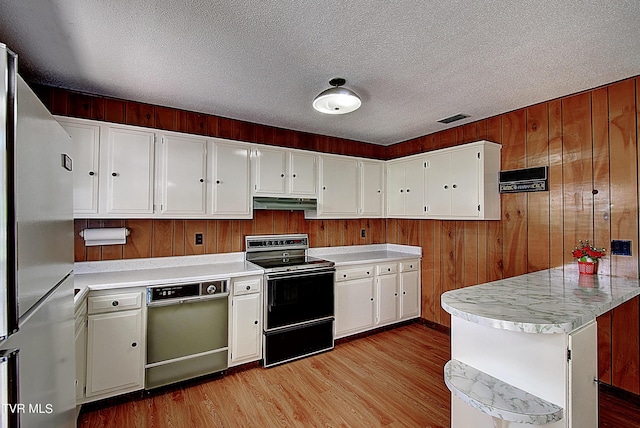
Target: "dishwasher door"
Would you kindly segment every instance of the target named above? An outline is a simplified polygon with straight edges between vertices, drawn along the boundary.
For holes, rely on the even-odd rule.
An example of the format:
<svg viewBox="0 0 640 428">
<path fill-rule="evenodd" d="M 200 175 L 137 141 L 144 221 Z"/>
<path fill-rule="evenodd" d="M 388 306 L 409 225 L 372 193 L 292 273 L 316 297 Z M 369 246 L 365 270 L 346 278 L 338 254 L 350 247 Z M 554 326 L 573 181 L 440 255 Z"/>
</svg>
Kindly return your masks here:
<svg viewBox="0 0 640 428">
<path fill-rule="evenodd" d="M 147 314 L 147 360 L 145 368 L 145 389 L 150 389 L 193 378 L 225 370 L 228 363 L 228 295 L 154 305 L 148 303 Z"/>
</svg>

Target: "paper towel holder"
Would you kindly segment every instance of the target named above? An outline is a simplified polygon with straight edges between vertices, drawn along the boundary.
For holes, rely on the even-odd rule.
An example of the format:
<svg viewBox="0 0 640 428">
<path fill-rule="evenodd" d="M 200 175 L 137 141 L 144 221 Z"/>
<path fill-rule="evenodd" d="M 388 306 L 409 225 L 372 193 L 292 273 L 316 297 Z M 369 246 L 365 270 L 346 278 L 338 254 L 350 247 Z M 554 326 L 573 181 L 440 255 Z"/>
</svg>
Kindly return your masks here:
<svg viewBox="0 0 640 428">
<path fill-rule="evenodd" d="M 85 246 L 113 245 L 126 244 L 126 237 L 130 235 L 130 230 L 127 228 L 87 228 L 82 230 L 79 234 L 84 240 Z"/>
</svg>

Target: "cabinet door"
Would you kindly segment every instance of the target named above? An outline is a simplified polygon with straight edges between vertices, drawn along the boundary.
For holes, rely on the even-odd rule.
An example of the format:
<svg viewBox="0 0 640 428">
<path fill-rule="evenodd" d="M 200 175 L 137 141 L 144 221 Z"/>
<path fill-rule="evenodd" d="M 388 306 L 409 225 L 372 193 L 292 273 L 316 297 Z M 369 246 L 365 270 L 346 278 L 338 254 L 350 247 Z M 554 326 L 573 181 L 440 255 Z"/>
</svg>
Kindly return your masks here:
<svg viewBox="0 0 640 428">
<path fill-rule="evenodd" d="M 261 148 L 256 151 L 255 168 L 255 173 L 254 194 L 273 194 L 280 195 L 285 193 L 286 189 L 286 182 L 285 178 L 286 174 L 286 163 L 288 151 L 275 149 L 267 149 Z"/>
<path fill-rule="evenodd" d="M 402 216 L 405 212 L 404 204 L 405 180 L 405 165 L 401 162 L 387 164 L 387 195 L 387 214 L 390 216 Z"/>
<path fill-rule="evenodd" d="M 438 154 L 427 156 L 426 193 L 426 214 L 435 216 L 446 215 L 450 215 L 451 211 L 451 156 L 448 152 Z"/>
<path fill-rule="evenodd" d="M 84 399 L 84 391 L 86 371 L 87 345 L 85 315 L 83 314 L 75 319 L 75 325 L 76 323 L 75 332 L 75 380 L 76 402 L 79 403 Z"/>
<path fill-rule="evenodd" d="M 569 428 L 596 428 L 598 424 L 598 385 L 596 381 L 597 377 L 597 323 L 593 321 L 568 335 L 568 345 L 571 352 L 571 357 L 569 361 L 568 379 L 569 385 L 568 412 Z"/>
<path fill-rule="evenodd" d="M 347 335 L 371 329 L 374 325 L 374 277 L 365 278 L 346 281 L 336 283 L 336 305 L 335 320 L 336 338 L 347 336 Z"/>
<path fill-rule="evenodd" d="M 163 136 L 161 148 L 162 152 L 162 186 L 163 202 L 161 208 L 162 214 L 179 216 L 184 215 L 204 215 L 206 211 L 206 139 L 191 139 L 172 136 Z"/>
<path fill-rule="evenodd" d="M 99 155 L 100 141 L 100 127 L 96 125 L 64 122 L 60 120 L 60 124 L 72 138 L 72 151 L 71 156 L 73 160 L 73 204 L 74 214 L 98 214 Z"/>
<path fill-rule="evenodd" d="M 357 186 L 358 166 L 358 162 L 353 159 L 345 157 L 323 157 L 322 162 L 322 177 L 321 198 L 319 211 L 321 215 L 332 214 L 351 215 L 356 216 L 358 211 Z"/>
<path fill-rule="evenodd" d="M 397 320 L 398 316 L 398 278 L 397 274 L 386 275 L 378 276 L 377 281 L 377 310 L 376 325 L 383 325 L 391 323 Z"/>
<path fill-rule="evenodd" d="M 249 167 L 250 151 L 248 147 L 215 142 L 213 153 L 214 174 L 213 185 L 213 214 L 225 215 L 238 217 L 251 215 L 251 203 L 249 187 Z"/>
<path fill-rule="evenodd" d="M 317 156 L 312 154 L 294 152 L 290 152 L 289 175 L 289 194 L 296 195 L 311 196 L 317 194 Z"/>
<path fill-rule="evenodd" d="M 402 272 L 400 279 L 400 299 L 401 297 L 400 306 L 400 319 L 405 319 L 417 317 L 420 313 L 420 291 L 419 270 L 414 270 L 412 271 Z"/>
<path fill-rule="evenodd" d="M 454 216 L 479 216 L 478 206 L 479 202 L 479 172 L 480 164 L 479 151 L 476 147 L 469 149 L 457 151 L 451 154 L 451 214 Z"/>
<path fill-rule="evenodd" d="M 424 213 L 424 158 L 417 158 L 409 160 L 405 164 L 405 215 L 412 216 L 422 216 Z"/>
<path fill-rule="evenodd" d="M 372 162 L 362 161 L 360 164 L 360 215 L 367 217 L 379 217 L 383 216 L 383 208 L 384 164 L 381 162 Z"/>
<path fill-rule="evenodd" d="M 233 365 L 245 362 L 259 360 L 261 357 L 261 339 L 262 331 L 260 311 L 262 298 L 260 293 L 255 293 L 233 297 L 232 302 L 232 306 L 231 361 Z"/>
<path fill-rule="evenodd" d="M 153 214 L 154 144 L 154 133 L 116 128 L 109 128 L 109 141 L 107 214 Z"/>
<path fill-rule="evenodd" d="M 143 370 L 142 321 L 142 310 L 133 310 L 93 315 L 88 316 L 87 369 L 87 397 L 126 390 L 142 389 Z"/>
</svg>

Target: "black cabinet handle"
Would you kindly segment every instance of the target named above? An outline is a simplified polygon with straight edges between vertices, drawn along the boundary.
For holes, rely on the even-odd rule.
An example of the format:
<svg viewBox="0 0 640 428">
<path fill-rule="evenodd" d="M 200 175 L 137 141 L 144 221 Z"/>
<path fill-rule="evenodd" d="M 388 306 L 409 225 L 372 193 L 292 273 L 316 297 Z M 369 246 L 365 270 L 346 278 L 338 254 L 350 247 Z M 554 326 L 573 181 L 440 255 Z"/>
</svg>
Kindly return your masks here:
<svg viewBox="0 0 640 428">
<path fill-rule="evenodd" d="M 95 172 L 93 171 L 89 171 L 89 173 L 87 173 L 91 176 L 94 176 L 95 174 Z"/>
<path fill-rule="evenodd" d="M 294 178 L 297 176 L 294 172 L 293 177 Z"/>
<path fill-rule="evenodd" d="M 400 189 L 400 193 L 403 193 L 405 191 L 402 189 Z"/>
<path fill-rule="evenodd" d="M 410 191 L 410 190 L 408 187 L 406 191 L 408 194 Z"/>
<path fill-rule="evenodd" d="M 258 323 L 257 319 L 255 322 L 254 320 L 254 324 L 257 325 Z"/>
<path fill-rule="evenodd" d="M 373 297 L 369 300 L 374 301 Z"/>
<path fill-rule="evenodd" d="M 397 296 L 398 294 L 399 293 L 394 293 L 394 296 Z"/>
<path fill-rule="evenodd" d="M 453 184 L 453 186 L 452 186 L 454 189 L 457 188 L 457 184 Z"/>
<path fill-rule="evenodd" d="M 323 190 L 326 190 L 326 186 L 323 186 Z"/>
<path fill-rule="evenodd" d="M 201 178 L 199 181 L 202 183 L 204 182 L 204 179 Z"/>
<path fill-rule="evenodd" d="M 448 189 L 448 185 L 444 185 L 444 189 Z"/>
<path fill-rule="evenodd" d="M 220 184 L 222 182 L 220 180 L 216 180 L 216 184 Z"/>
<path fill-rule="evenodd" d="M 388 268 L 388 272 L 392 271 L 390 270 L 392 269 Z"/>
<path fill-rule="evenodd" d="M 251 288 L 250 284 L 249 286 L 248 284 L 246 287 L 246 290 L 250 290 Z"/>
<path fill-rule="evenodd" d="M 117 307 L 119 304 L 119 302 L 117 301 L 112 301 L 112 305 L 113 307 Z"/>
<path fill-rule="evenodd" d="M 347 274 L 343 274 L 343 277 L 346 278 L 347 276 Z"/>
<path fill-rule="evenodd" d="M 112 175 L 114 177 L 116 177 L 118 175 L 117 172 L 112 172 L 111 176 Z"/>
<path fill-rule="evenodd" d="M 370 273 L 369 271 L 366 272 L 368 276 Z"/>
<path fill-rule="evenodd" d="M 131 346 L 135 348 L 136 346 L 137 348 L 137 342 L 133 342 Z"/>
<path fill-rule="evenodd" d="M 381 190 L 379 189 L 378 188 L 377 193 L 381 193 Z"/>
<path fill-rule="evenodd" d="M 281 173 L 280 177 L 281 175 L 281 178 L 285 177 L 285 174 L 283 173 Z"/>
</svg>

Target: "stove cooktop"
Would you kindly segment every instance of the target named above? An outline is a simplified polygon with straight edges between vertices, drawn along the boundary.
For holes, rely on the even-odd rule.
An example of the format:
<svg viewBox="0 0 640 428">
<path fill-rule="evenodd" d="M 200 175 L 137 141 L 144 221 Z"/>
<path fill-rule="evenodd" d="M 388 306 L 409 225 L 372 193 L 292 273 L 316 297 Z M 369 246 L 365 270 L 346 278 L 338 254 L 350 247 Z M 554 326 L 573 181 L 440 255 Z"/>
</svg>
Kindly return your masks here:
<svg viewBox="0 0 640 428">
<path fill-rule="evenodd" d="M 330 261 L 309 256 L 304 255 L 302 256 L 294 256 L 286 257 L 268 258 L 253 260 L 250 261 L 268 272 L 272 272 L 289 271 L 311 269 L 327 267 L 331 267 L 335 264 Z"/>
</svg>

